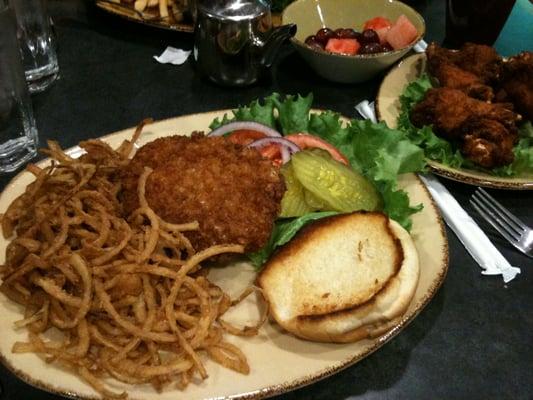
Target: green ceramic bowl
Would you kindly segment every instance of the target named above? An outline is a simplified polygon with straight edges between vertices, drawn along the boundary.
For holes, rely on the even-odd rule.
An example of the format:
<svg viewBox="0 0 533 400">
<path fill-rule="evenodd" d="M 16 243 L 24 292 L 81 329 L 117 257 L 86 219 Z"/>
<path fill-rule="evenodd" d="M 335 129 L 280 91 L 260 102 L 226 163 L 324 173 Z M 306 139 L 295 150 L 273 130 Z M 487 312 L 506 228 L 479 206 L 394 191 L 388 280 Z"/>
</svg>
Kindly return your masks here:
<svg viewBox="0 0 533 400">
<path fill-rule="evenodd" d="M 404 3 L 393 0 L 296 0 L 285 9 L 282 16 L 283 24 L 295 23 L 298 29 L 296 35 L 291 40 L 300 54 L 317 74 L 329 80 L 344 83 L 356 83 L 365 81 L 372 78 L 404 56 L 423 36 L 425 32 L 425 22 L 421 15 Z M 334 30 L 338 28 L 353 28 L 360 32 L 365 21 L 376 16 L 382 16 L 394 21 L 403 13 L 417 28 L 419 35 L 410 46 L 397 50 L 383 53 L 359 55 L 341 55 L 313 49 L 307 46 L 304 42 L 307 37 L 316 33 L 320 28 L 328 27 Z"/>
</svg>

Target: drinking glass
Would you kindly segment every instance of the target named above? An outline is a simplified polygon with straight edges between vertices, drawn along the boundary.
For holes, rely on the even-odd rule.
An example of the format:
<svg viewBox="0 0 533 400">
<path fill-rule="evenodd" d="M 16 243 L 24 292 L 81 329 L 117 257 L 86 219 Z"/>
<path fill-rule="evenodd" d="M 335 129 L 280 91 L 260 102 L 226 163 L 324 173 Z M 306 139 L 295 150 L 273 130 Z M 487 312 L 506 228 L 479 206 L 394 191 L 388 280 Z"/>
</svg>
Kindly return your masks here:
<svg viewBox="0 0 533 400">
<path fill-rule="evenodd" d="M 54 37 L 52 34 L 50 19 L 47 12 L 47 0 L 9 0 L 15 13 L 17 22 L 17 33 L 22 54 L 24 69 L 30 92 L 40 92 L 46 89 L 57 78 L 59 70 Z"/>
<path fill-rule="evenodd" d="M 446 0 L 446 36 L 444 42 L 445 47 L 457 48 L 466 42 L 473 42 L 479 44 L 493 45 L 498 37 L 512 10 L 516 0 Z"/>
<path fill-rule="evenodd" d="M 8 4 L 8 0 L 0 0 L 0 173 L 12 172 L 36 155 L 38 142 L 36 125 L 33 116 L 31 102 L 25 77 L 17 37 L 16 19 L 13 11 Z"/>
</svg>

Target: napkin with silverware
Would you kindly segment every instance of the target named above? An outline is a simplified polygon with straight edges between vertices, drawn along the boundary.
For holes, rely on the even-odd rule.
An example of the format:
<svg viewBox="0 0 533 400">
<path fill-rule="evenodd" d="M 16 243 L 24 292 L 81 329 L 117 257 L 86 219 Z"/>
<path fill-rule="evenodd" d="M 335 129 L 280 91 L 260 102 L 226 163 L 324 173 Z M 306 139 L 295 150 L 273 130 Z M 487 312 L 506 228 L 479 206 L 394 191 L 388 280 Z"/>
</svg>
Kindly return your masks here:
<svg viewBox="0 0 533 400">
<path fill-rule="evenodd" d="M 476 223 L 466 212 L 446 188 L 439 181 L 433 174 L 419 174 L 421 179 L 428 189 L 441 211 L 443 218 L 459 239 L 466 249 L 483 270 L 481 274 L 488 275 L 502 275 L 504 282 L 506 283 L 512 280 L 521 272 L 520 268 L 511 266 L 508 262 L 490 241 L 486 235 Z M 376 122 L 376 117 L 374 103 L 364 100 L 354 107 L 363 118 Z"/>
</svg>

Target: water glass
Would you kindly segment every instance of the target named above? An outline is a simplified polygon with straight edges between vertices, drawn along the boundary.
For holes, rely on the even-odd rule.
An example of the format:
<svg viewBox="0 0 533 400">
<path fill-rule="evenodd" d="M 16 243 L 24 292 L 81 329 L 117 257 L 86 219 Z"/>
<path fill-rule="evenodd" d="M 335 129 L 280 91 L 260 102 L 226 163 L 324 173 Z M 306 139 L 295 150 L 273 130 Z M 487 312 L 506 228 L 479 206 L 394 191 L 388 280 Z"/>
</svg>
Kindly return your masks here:
<svg viewBox="0 0 533 400">
<path fill-rule="evenodd" d="M 17 23 L 17 33 L 21 49 L 26 79 L 28 83 L 30 92 L 39 92 L 45 90 L 57 78 L 59 70 L 54 38 L 51 27 L 50 19 L 47 12 L 47 4 L 46 0 L 9 0 L 16 15 Z"/>
<path fill-rule="evenodd" d="M 466 42 L 470 42 L 492 46 L 498 37 L 512 10 L 517 0 L 446 0 L 446 36 L 444 42 L 445 47 L 457 48 Z"/>
<path fill-rule="evenodd" d="M 12 172 L 28 161 L 36 155 L 38 142 L 37 131 L 33 115 L 30 97 L 24 73 L 17 37 L 16 19 L 13 11 L 8 4 L 8 0 L 0 0 L 0 173 Z"/>
</svg>

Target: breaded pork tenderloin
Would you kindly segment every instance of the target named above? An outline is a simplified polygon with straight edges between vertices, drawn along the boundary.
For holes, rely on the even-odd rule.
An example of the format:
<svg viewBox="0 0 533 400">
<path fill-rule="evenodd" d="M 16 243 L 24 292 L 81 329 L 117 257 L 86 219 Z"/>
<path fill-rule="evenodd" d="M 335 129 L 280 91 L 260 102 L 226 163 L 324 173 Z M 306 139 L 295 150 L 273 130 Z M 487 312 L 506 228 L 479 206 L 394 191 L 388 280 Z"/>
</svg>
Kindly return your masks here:
<svg viewBox="0 0 533 400">
<path fill-rule="evenodd" d="M 197 252 L 215 244 L 242 244 L 246 252 L 257 251 L 268 241 L 273 227 L 273 223 L 280 211 L 280 204 L 285 188 L 282 176 L 279 171 L 269 160 L 262 158 L 257 150 L 243 147 L 232 143 L 223 137 L 206 137 L 195 132 L 191 137 L 175 136 L 158 139 L 145 145 L 138 151 L 122 174 L 123 187 L 122 196 L 125 216 L 138 208 L 137 186 L 139 177 L 146 166 L 153 170 L 146 183 L 146 198 L 148 203 L 161 218 L 172 223 L 185 223 L 197 220 L 201 229 L 185 233 Z"/>
</svg>

